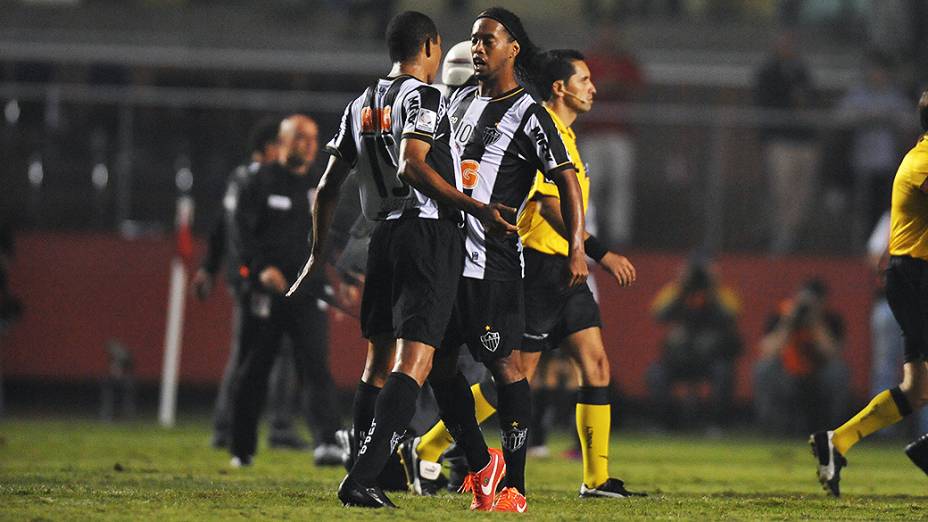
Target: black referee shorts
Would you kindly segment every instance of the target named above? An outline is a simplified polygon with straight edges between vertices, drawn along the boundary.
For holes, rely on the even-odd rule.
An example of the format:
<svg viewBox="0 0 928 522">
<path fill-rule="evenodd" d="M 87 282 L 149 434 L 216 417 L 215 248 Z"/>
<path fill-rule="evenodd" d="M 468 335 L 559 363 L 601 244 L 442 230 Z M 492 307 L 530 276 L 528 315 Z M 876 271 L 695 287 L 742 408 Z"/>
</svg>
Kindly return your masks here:
<svg viewBox="0 0 928 522">
<path fill-rule="evenodd" d="M 906 256 L 891 256 L 886 273 L 886 297 L 892 311 L 903 332 L 905 362 L 912 362 L 924 360 L 928 357 L 928 262 Z"/>
<path fill-rule="evenodd" d="M 524 319 L 524 297 L 521 279 L 506 281 L 493 281 L 462 277 L 453 314 L 443 344 L 444 349 L 456 349 L 463 344 L 467 346 L 476 361 L 486 363 L 509 356 L 514 349 L 518 349 L 522 343 L 525 324 Z"/>
<path fill-rule="evenodd" d="M 421 342 L 437 348 L 440 344 L 448 325 L 463 270 L 464 250 L 462 232 L 456 224 L 447 220 L 413 218 L 379 221 L 371 237 L 365 283 L 361 308 L 361 324 L 363 337 L 369 338 L 389 333 L 393 338 Z"/>
<path fill-rule="evenodd" d="M 574 333 L 593 327 L 602 326 L 599 308 L 587 283 L 571 288 L 566 287 L 565 277 L 567 258 L 563 256 L 544 254 L 532 249 L 525 249 L 523 253 L 525 260 L 525 276 L 524 283 L 526 304 L 525 313 L 526 330 L 521 350 L 527 352 L 539 352 L 556 348 L 564 338 Z"/>
</svg>

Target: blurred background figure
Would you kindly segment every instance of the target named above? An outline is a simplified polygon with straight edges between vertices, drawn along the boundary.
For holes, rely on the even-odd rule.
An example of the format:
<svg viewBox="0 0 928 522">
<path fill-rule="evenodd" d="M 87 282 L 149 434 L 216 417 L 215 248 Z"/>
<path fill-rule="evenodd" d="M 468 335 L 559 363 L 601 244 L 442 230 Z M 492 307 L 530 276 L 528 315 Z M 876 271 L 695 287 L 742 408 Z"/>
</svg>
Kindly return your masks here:
<svg viewBox="0 0 928 522">
<path fill-rule="evenodd" d="M 232 337 L 228 359 L 216 399 L 214 418 L 214 432 L 211 445 L 216 448 L 228 448 L 231 426 L 231 398 L 232 382 L 239 355 L 241 329 L 242 299 L 246 291 L 247 281 L 240 273 L 241 261 L 233 234 L 239 191 L 263 166 L 276 162 L 279 154 L 278 146 L 279 118 L 267 118 L 257 123 L 250 133 L 248 163 L 238 166 L 228 177 L 222 201 L 222 215 L 216 218 L 209 234 L 206 252 L 191 282 L 194 293 L 202 301 L 209 297 L 214 287 L 217 274 L 222 270 L 225 276 L 226 285 L 233 298 L 231 331 Z M 274 448 L 281 447 L 304 450 L 309 444 L 299 436 L 293 421 L 295 414 L 303 406 L 289 338 L 284 339 L 271 373 L 267 407 L 271 421 L 271 429 L 268 438 L 269 445 Z"/>
<path fill-rule="evenodd" d="M 258 421 L 267 392 L 269 375 L 284 335 L 291 340 L 298 375 L 311 394 L 306 414 L 314 437 L 314 460 L 317 465 L 338 465 L 342 463 L 343 451 L 336 445 L 335 434 L 340 422 L 333 383 L 328 364 L 328 321 L 325 308 L 316 298 L 326 295 L 324 275 L 303 283 L 311 290 L 306 296 L 284 299 L 284 293 L 297 276 L 309 254 L 311 241 L 311 209 L 318 180 L 310 174 L 318 149 L 318 126 L 312 118 L 297 114 L 282 120 L 278 136 L 279 146 L 276 160 L 260 167 L 240 188 L 236 205 L 232 234 L 239 257 L 239 275 L 248 280 L 242 302 L 243 310 L 238 354 L 232 389 L 232 435 L 229 446 L 233 467 L 248 466 L 257 450 Z"/>
<path fill-rule="evenodd" d="M 849 371 L 842 355 L 845 328 L 843 319 L 829 308 L 827 301 L 828 289 L 823 280 L 814 278 L 805 282 L 794 297 L 783 301 L 779 310 L 770 314 L 765 335 L 760 342 L 761 357 L 754 369 L 754 402 L 756 418 L 760 427 L 770 434 L 804 433 L 815 428 L 813 422 L 833 424 L 841 419 L 848 405 Z"/>
<path fill-rule="evenodd" d="M 850 190 L 854 204 L 855 213 L 852 217 L 852 240 L 856 249 L 862 249 L 868 233 L 877 222 L 890 203 L 893 176 L 895 175 L 900 153 L 901 136 L 903 129 L 911 127 L 911 103 L 894 79 L 891 60 L 883 55 L 871 52 L 867 58 L 864 67 L 863 81 L 849 89 L 836 108 L 837 116 L 851 131 L 850 163 L 852 176 Z"/>
<path fill-rule="evenodd" d="M 612 116 L 608 119 L 578 124 L 579 148 L 592 178 L 597 179 L 596 189 L 591 192 L 591 207 L 596 209 L 596 228 L 592 228 L 609 248 L 627 244 L 633 239 L 634 215 L 636 148 L 635 137 L 627 123 L 618 117 Z M 596 79 L 596 103 L 610 102 L 625 103 L 635 100 L 644 83 L 643 73 L 634 55 L 622 46 L 621 38 L 615 25 L 606 23 L 598 27 L 597 36 L 592 48 L 584 53 L 592 78 Z"/>
<path fill-rule="evenodd" d="M 575 370 L 568 355 L 560 350 L 542 352 L 537 369 L 531 384 L 533 396 L 533 416 L 530 430 L 528 456 L 536 458 L 547 458 L 552 455 L 547 444 L 549 434 L 554 430 L 567 431 L 575 424 L 575 409 L 577 401 L 577 389 L 579 385 Z M 574 443 L 562 456 L 576 460 L 581 458 L 581 450 L 578 439 L 574 438 Z"/>
<path fill-rule="evenodd" d="M 760 135 L 763 151 L 763 162 L 772 195 L 773 213 L 770 249 L 775 253 L 787 253 L 795 249 L 804 225 L 816 184 L 819 161 L 819 150 L 814 129 L 799 124 L 793 125 L 779 124 L 762 128 Z M 777 36 L 770 54 L 756 73 L 754 92 L 755 103 L 761 108 L 793 112 L 814 108 L 816 101 L 816 94 L 810 73 L 798 50 L 797 35 L 792 32 L 783 32 Z"/>
<path fill-rule="evenodd" d="M 654 318 L 669 328 L 663 341 L 659 359 L 647 370 L 647 384 L 653 408 L 662 425 L 667 428 L 679 428 L 704 417 L 713 431 L 724 427 L 732 409 L 735 360 L 743 348 L 736 322 L 740 309 L 740 302 L 734 291 L 720 283 L 711 261 L 700 256 L 693 256 L 676 279 L 665 285 L 656 296 L 651 308 Z M 709 384 L 709 394 L 704 403 L 705 413 L 698 406 L 698 389 L 703 384 Z M 688 386 L 683 404 L 676 404 L 674 389 L 681 384 Z"/>
</svg>

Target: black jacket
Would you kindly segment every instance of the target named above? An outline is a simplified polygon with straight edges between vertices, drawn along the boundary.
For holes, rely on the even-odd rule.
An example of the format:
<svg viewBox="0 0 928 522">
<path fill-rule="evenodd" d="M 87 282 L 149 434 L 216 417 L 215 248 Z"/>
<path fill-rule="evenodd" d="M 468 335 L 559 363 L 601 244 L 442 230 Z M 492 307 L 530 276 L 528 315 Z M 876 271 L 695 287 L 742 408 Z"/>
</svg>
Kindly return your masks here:
<svg viewBox="0 0 928 522">
<path fill-rule="evenodd" d="M 234 222 L 241 187 L 248 182 L 248 179 L 254 176 L 260 168 L 260 163 L 253 163 L 249 165 L 240 165 L 229 175 L 222 203 L 223 208 L 222 215 L 217 219 L 209 234 L 206 252 L 200 266 L 208 273 L 212 275 L 217 274 L 224 265 L 227 282 L 234 289 L 242 282 L 239 274 L 240 258 L 236 243 L 232 233 L 235 227 Z"/>
<path fill-rule="evenodd" d="M 246 183 L 241 185 L 237 205 L 234 213 L 232 237 L 240 259 L 240 272 L 255 282 L 263 268 L 274 266 L 281 270 L 289 283 L 293 283 L 309 256 L 311 244 L 311 201 L 315 196 L 315 188 L 319 180 L 311 175 L 300 176 L 291 172 L 278 163 L 262 166 L 255 175 L 248 177 Z"/>
</svg>

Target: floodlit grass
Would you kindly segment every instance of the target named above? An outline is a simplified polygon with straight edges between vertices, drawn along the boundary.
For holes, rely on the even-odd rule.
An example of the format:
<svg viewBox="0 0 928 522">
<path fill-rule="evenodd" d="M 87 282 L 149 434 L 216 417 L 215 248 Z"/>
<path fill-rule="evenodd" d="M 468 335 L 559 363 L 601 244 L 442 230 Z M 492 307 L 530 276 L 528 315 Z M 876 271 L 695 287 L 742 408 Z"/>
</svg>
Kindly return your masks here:
<svg viewBox="0 0 928 522">
<path fill-rule="evenodd" d="M 484 518 L 504 515 L 469 513 L 467 497 L 448 494 L 429 499 L 395 493 L 390 496 L 402 509 L 392 512 L 342 508 L 335 498 L 335 489 L 344 472 L 337 468 L 313 468 L 309 453 L 262 450 L 251 469 L 230 470 L 227 454 L 208 448 L 208 422 L 187 422 L 172 430 L 164 430 L 151 423 L 105 425 L 89 421 L 7 420 L 0 424 L 0 520 L 128 520 L 132 519 L 183 520 L 351 520 L 355 519 L 448 520 Z M 651 492 L 649 499 L 579 500 L 580 463 L 560 459 L 530 460 L 528 473 L 529 511 L 525 516 L 532 520 L 626 519 L 748 519 L 911 520 L 928 518 L 928 478 L 908 462 L 897 443 L 862 442 L 850 455 L 851 466 L 845 470 L 842 499 L 827 498 L 814 479 L 814 464 L 805 440 L 775 441 L 740 437 L 712 440 L 695 437 L 615 434 L 613 438 L 612 471 L 632 488 Z M 567 445 L 563 437 L 554 443 L 555 454 Z"/>
</svg>

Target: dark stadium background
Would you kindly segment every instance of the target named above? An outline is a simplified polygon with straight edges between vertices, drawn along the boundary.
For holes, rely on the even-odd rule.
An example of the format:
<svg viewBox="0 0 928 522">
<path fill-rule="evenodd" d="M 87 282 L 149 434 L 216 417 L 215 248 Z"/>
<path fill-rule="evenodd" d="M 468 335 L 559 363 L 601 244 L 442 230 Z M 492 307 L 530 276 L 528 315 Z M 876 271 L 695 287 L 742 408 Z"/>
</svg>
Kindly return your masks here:
<svg viewBox="0 0 928 522">
<path fill-rule="evenodd" d="M 322 140 L 332 134 L 343 104 L 388 66 L 375 29 L 388 2 L 375 2 L 362 20 L 339 1 L 271 0 L 261 2 L 190 0 L 0 0 L 0 98 L 5 118 L 0 124 L 0 217 L 14 224 L 16 247 L 9 274 L 12 290 L 23 300 L 24 314 L 0 340 L 0 364 L 9 408 L 54 408 L 84 391 L 94 401 L 97 383 L 107 373 L 104 342 L 116 338 L 131 350 L 143 394 L 152 399 L 161 371 L 170 263 L 174 251 L 175 177 L 180 168 L 190 168 L 194 180 L 196 259 L 202 252 L 204 235 L 218 211 L 226 174 L 242 160 L 248 128 L 263 115 L 307 112 L 319 121 Z M 644 68 L 645 85 L 631 104 L 597 104 L 589 118 L 621 118 L 633 129 L 637 146 L 633 239 L 621 251 L 636 263 L 640 280 L 632 289 L 618 290 L 600 279 L 606 342 L 617 387 L 632 400 L 644 398 L 644 369 L 656 358 L 663 331 L 650 317 L 650 301 L 694 250 L 717 253 L 723 280 L 741 296 L 743 309 L 739 324 L 747 349 L 739 362 L 737 396 L 745 404 L 751 396 L 750 371 L 767 316 L 809 276 L 823 276 L 831 289 L 831 302 L 847 323 L 846 357 L 852 372 L 853 393 L 861 399 L 868 394 L 870 355 L 869 306 L 876 283 L 864 259 L 863 242 L 870 231 L 852 227 L 854 187 L 848 181 L 849 130 L 832 112 L 838 100 L 859 77 L 865 55 L 876 46 L 895 58 L 899 80 L 911 97 L 924 84 L 927 17 L 921 1 L 824 1 L 639 2 L 652 8 L 630 7 L 619 26 L 626 46 Z M 753 75 L 783 24 L 795 27 L 820 96 L 801 121 L 815 130 L 824 155 L 809 226 L 795 252 L 774 256 L 768 248 L 769 194 L 762 168 L 758 128 L 783 121 L 784 115 L 756 110 L 752 102 Z M 228 347 L 229 297 L 221 290 L 206 304 L 188 300 L 181 363 L 181 412 L 186 396 L 206 399 L 221 375 Z M 543 47 L 587 47 L 593 39 L 591 24 L 582 14 L 584 1 L 499 1 L 519 13 Z M 330 355 L 337 384 L 347 390 L 356 382 L 364 349 L 353 319 L 334 320 Z M 396 9 L 415 7 L 434 15 L 448 46 L 467 37 L 473 13 L 486 2 L 394 1 Z M 94 186 L 92 173 L 104 165 L 107 182 Z M 916 136 L 914 117 L 908 139 L 900 140 L 900 153 Z M 897 24 L 909 21 L 911 32 Z"/>
</svg>

